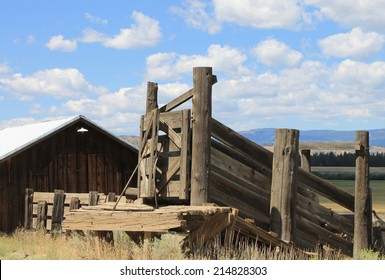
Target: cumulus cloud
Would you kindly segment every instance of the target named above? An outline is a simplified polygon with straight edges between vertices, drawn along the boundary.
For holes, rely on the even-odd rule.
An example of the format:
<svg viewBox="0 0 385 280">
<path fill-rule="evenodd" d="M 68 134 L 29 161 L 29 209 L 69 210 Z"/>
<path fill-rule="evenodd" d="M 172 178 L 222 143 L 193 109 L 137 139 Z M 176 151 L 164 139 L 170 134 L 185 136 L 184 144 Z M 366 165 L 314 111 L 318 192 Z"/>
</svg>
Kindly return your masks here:
<svg viewBox="0 0 385 280">
<path fill-rule="evenodd" d="M 354 28 L 348 33 L 342 33 L 333 35 L 319 41 L 319 45 L 322 51 L 325 56 L 346 57 L 351 57 L 355 58 L 368 57 L 373 53 L 381 50 L 384 44 L 385 40 L 384 36 L 375 32 L 364 32 L 359 28 Z"/>
<path fill-rule="evenodd" d="M 87 28 L 83 30 L 81 37 L 72 40 L 64 39 L 63 35 L 59 35 L 53 36 L 45 46 L 51 50 L 69 52 L 76 51 L 78 43 L 101 43 L 104 47 L 124 50 L 125 49 L 132 49 L 153 46 L 158 44 L 162 36 L 161 30 L 158 21 L 147 16 L 140 12 L 134 11 L 132 15 L 134 22 L 129 28 L 121 28 L 118 34 L 111 36 L 100 32 L 92 28 Z M 94 22 L 102 23 L 105 21 L 89 14 L 85 14 L 87 19 Z"/>
<path fill-rule="evenodd" d="M 272 38 L 264 40 L 260 43 L 253 49 L 253 53 L 257 58 L 260 61 L 264 64 L 270 67 L 281 66 L 294 66 L 302 59 L 303 55 L 299 52 L 292 49 L 284 43 Z"/>
<path fill-rule="evenodd" d="M 297 0 L 288 0 L 284 1 L 278 0 L 213 0 L 216 15 L 219 21 L 224 22 L 232 22 L 244 26 L 248 26 L 256 28 L 268 28 L 291 29 L 296 29 L 302 18 L 302 12 Z"/>
<path fill-rule="evenodd" d="M 187 0 L 182 3 L 182 7 L 177 7 L 175 6 L 170 9 L 172 13 L 176 14 L 184 19 L 187 25 L 193 28 L 200 29 L 207 32 L 211 34 L 215 34 L 221 31 L 221 24 L 216 18 L 214 14 L 206 11 L 207 3 L 197 0 Z"/>
<path fill-rule="evenodd" d="M 313 6 L 319 9 L 319 11 L 325 18 L 329 19 L 348 27 L 354 27 L 359 26 L 366 30 L 376 30 L 382 33 L 385 23 L 385 6 L 383 0 L 373 0 L 369 1 L 365 0 L 357 0 L 353 2 L 342 0 L 336 0 L 332 1 L 328 0 L 304 0 L 304 4 Z"/>
<path fill-rule="evenodd" d="M 131 14 L 134 21 L 130 28 L 121 28 L 119 34 L 111 37 L 105 34 L 99 32 L 91 28 L 88 28 L 83 31 L 83 37 L 79 41 L 86 43 L 94 43 L 98 42 L 103 44 L 102 45 L 109 48 L 122 49 L 130 49 L 139 48 L 157 45 L 160 40 L 162 36 L 160 28 L 158 21 L 147 16 L 139 12 L 135 11 Z"/>
<path fill-rule="evenodd" d="M 57 68 L 53 69 L 50 69 L 38 71 L 28 76 L 24 76 L 21 74 L 15 74 L 9 77 L 0 78 L 0 88 L 4 91 L 17 96 L 21 100 L 31 100 L 36 96 L 50 96 L 56 98 L 62 98 L 81 97 L 88 93 L 101 94 L 107 91 L 105 88 L 95 86 L 88 82 L 80 71 L 74 68 L 61 69 Z"/>
<path fill-rule="evenodd" d="M 63 35 L 55 35 L 57 36 L 53 36 L 45 46 L 49 49 L 52 50 L 67 52 L 72 52 L 76 50 L 77 48 L 77 42 L 74 40 L 68 40 L 64 39 Z"/>
<path fill-rule="evenodd" d="M 281 0 L 213 0 L 210 5 L 198 0 L 188 0 L 183 2 L 181 7 L 173 7 L 171 11 L 184 18 L 186 24 L 194 28 L 200 29 L 212 34 L 217 33 L 220 31 L 224 23 L 233 23 L 238 25 L 261 29 L 297 29 L 302 23 L 307 21 L 305 12 L 302 6 L 295 0 L 279 1 Z"/>
<path fill-rule="evenodd" d="M 233 75 L 242 75 L 250 72 L 243 64 L 247 58 L 242 52 L 235 48 L 228 46 L 222 46 L 214 44 L 215 45 L 210 45 L 207 51 L 207 55 L 185 55 L 174 53 L 158 53 L 147 57 L 147 77 L 152 80 L 180 79 L 184 73 L 191 73 L 193 67 L 204 66 L 214 67 L 215 71 Z"/>
</svg>

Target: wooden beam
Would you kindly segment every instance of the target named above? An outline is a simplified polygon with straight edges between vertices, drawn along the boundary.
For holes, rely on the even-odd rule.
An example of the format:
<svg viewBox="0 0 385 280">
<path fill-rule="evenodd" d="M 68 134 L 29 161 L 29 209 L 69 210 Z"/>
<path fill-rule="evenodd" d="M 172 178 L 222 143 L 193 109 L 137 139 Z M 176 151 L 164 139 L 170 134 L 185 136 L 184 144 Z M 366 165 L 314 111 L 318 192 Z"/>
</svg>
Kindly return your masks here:
<svg viewBox="0 0 385 280">
<path fill-rule="evenodd" d="M 354 151 L 357 150 L 358 144 L 355 142 L 300 142 L 299 145 L 299 149 L 302 150 L 324 150 L 328 151 L 339 150 L 350 150 Z"/>
<path fill-rule="evenodd" d="M 212 103 L 212 87 L 213 81 L 212 68 L 208 67 L 195 67 L 193 70 L 193 81 L 194 85 L 193 89 L 192 128 L 192 151 L 191 174 L 191 197 L 190 201 L 191 205 L 204 205 L 208 200 L 208 194 L 210 171 L 211 151 L 210 153 L 211 143 L 211 125 Z"/>
<path fill-rule="evenodd" d="M 362 249 L 368 249 L 371 245 L 372 228 L 371 227 L 372 213 L 370 205 L 369 173 L 369 133 L 366 131 L 356 131 L 356 141 L 360 144 L 360 148 L 356 152 L 356 168 L 355 191 L 355 199 L 354 222 L 355 226 L 354 231 L 354 258 L 359 260 Z"/>
<path fill-rule="evenodd" d="M 272 173 L 271 198 L 270 209 L 270 230 L 275 233 L 283 240 L 290 242 L 295 242 L 296 215 L 297 191 L 297 170 L 296 157 L 298 153 L 299 135 L 299 131 L 292 129 L 277 129 L 275 136 L 274 153 Z"/>
<path fill-rule="evenodd" d="M 47 227 L 47 217 L 48 205 L 46 201 L 40 201 L 38 202 L 37 213 L 36 226 L 36 230 L 45 230 Z"/>
<path fill-rule="evenodd" d="M 75 210 L 67 214 L 64 222 L 63 223 L 63 229 L 68 230 L 83 230 L 104 231 L 119 230 L 117 231 L 152 232 L 166 233 L 171 229 L 181 227 L 183 224 L 179 213 L 162 213 L 150 211 L 148 212 L 108 211 L 96 211 L 92 210 L 88 211 L 84 210 Z"/>
<path fill-rule="evenodd" d="M 179 106 L 193 97 L 193 89 L 188 90 L 188 91 L 177 98 L 166 104 L 160 108 L 160 112 L 168 112 Z"/>
</svg>

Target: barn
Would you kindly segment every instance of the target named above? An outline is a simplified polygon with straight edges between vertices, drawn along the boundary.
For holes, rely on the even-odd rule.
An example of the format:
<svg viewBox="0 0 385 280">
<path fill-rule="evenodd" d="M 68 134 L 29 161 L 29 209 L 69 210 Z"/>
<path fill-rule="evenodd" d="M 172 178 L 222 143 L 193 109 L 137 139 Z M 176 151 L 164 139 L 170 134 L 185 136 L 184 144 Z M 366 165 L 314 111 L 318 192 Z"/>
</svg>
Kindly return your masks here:
<svg viewBox="0 0 385 280">
<path fill-rule="evenodd" d="M 0 232 L 11 232 L 22 225 L 24 214 L 24 194 L 26 188 L 31 188 L 35 191 L 46 192 L 52 192 L 56 189 L 61 189 L 65 192 L 80 193 L 95 191 L 108 194 L 110 192 L 120 193 L 137 165 L 138 151 L 127 143 L 83 116 L 79 115 L 74 117 L 9 128 L 0 130 Z M 136 186 L 136 180 L 133 180 L 133 186 Z"/>
</svg>

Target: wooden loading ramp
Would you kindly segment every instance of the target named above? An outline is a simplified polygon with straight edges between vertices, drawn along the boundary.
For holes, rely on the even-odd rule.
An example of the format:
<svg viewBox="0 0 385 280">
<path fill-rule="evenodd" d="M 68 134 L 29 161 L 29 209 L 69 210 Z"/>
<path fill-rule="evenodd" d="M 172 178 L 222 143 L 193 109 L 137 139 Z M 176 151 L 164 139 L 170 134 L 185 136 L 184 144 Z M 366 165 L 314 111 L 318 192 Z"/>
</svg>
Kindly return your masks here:
<svg viewBox="0 0 385 280">
<path fill-rule="evenodd" d="M 170 233 L 187 234 L 190 245 L 197 244 L 202 244 L 224 231 L 226 242 L 230 242 L 236 236 L 242 236 L 250 240 L 255 240 L 262 243 L 274 246 L 284 247 L 289 244 L 277 238 L 273 235 L 238 216 L 238 210 L 230 207 L 210 206 L 164 206 L 157 209 L 148 205 L 128 203 L 120 203 L 113 212 L 114 203 L 106 203 L 93 206 L 84 206 L 80 209 L 72 210 L 66 215 L 62 225 L 63 230 L 117 231 L 154 233 L 159 234 Z"/>
</svg>

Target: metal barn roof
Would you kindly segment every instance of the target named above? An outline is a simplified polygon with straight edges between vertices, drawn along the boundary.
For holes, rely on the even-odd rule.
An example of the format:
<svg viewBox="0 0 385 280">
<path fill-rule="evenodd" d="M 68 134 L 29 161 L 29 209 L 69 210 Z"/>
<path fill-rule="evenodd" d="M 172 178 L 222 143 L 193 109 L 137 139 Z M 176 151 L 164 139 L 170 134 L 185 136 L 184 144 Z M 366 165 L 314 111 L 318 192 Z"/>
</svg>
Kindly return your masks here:
<svg viewBox="0 0 385 280">
<path fill-rule="evenodd" d="M 0 130 L 0 161 L 1 161 L 16 153 L 21 151 L 55 133 L 62 129 L 67 127 L 81 120 L 82 121 L 96 129 L 100 132 L 126 146 L 131 149 L 137 150 L 118 137 L 112 134 L 89 120 L 83 116 L 79 115 L 77 116 L 55 120 L 14 127 L 10 127 Z"/>
</svg>

